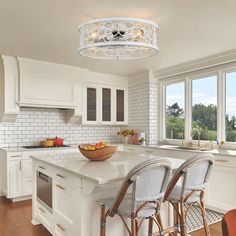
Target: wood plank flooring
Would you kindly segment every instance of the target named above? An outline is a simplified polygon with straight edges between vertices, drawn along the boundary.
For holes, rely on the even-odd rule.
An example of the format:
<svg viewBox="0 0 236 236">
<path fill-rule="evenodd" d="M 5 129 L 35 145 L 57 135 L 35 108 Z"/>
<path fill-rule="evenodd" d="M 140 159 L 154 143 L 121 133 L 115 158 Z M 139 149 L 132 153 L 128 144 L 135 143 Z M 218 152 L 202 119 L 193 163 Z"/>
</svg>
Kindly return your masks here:
<svg viewBox="0 0 236 236">
<path fill-rule="evenodd" d="M 4 197 L 0 197 L 0 236 L 52 236 L 42 225 L 34 226 L 31 223 L 31 217 L 32 213 L 31 200 L 14 203 L 8 200 Z M 222 236 L 221 229 L 221 223 L 215 224 L 210 226 L 211 236 Z M 203 236 L 205 235 L 203 230 L 198 231 L 194 232 L 190 236 Z"/>
<path fill-rule="evenodd" d="M 31 200 L 24 201 L 15 203 L 13 203 L 5 198 L 6 197 L 0 197 L 0 235 L 3 236 L 51 236 L 51 235 L 42 225 L 34 226 L 31 223 L 32 214 L 31 209 Z"/>
</svg>

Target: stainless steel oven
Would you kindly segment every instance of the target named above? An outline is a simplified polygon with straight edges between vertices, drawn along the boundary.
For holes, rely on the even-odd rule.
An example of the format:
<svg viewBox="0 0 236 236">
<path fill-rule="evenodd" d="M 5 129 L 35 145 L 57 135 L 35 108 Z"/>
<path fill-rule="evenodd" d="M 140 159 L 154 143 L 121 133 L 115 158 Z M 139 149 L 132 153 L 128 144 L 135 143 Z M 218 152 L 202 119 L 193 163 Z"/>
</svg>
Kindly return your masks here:
<svg viewBox="0 0 236 236">
<path fill-rule="evenodd" d="M 49 176 L 39 171 L 37 171 L 37 200 L 43 205 L 51 212 L 52 212 L 52 178 Z"/>
</svg>

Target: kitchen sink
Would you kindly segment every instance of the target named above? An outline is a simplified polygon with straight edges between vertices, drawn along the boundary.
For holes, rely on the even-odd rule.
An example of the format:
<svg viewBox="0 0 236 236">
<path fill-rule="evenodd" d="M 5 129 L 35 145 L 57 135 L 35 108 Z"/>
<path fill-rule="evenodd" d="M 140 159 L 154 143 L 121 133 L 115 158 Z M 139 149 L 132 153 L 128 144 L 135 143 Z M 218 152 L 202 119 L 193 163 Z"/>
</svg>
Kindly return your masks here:
<svg viewBox="0 0 236 236">
<path fill-rule="evenodd" d="M 177 149 L 189 150 L 193 150 L 206 151 L 210 151 L 207 149 L 203 148 L 189 147 L 181 146 L 175 147 Z"/>
</svg>

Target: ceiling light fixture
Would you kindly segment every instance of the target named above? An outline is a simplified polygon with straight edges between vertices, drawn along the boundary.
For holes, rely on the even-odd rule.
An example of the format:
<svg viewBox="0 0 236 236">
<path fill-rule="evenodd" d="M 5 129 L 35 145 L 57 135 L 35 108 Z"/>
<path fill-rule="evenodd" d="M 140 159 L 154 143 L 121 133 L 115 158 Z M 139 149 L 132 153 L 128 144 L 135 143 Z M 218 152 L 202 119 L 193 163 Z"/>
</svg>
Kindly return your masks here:
<svg viewBox="0 0 236 236">
<path fill-rule="evenodd" d="M 160 51 L 157 45 L 157 39 L 158 25 L 150 21 L 141 19 L 121 17 L 112 17 L 114 18 L 99 19 L 90 21 L 83 24 L 79 26 L 80 38 L 80 46 L 78 50 L 78 54 L 88 57 L 93 58 L 100 59 L 117 60 L 121 60 L 136 59 L 148 57 L 155 55 Z"/>
</svg>

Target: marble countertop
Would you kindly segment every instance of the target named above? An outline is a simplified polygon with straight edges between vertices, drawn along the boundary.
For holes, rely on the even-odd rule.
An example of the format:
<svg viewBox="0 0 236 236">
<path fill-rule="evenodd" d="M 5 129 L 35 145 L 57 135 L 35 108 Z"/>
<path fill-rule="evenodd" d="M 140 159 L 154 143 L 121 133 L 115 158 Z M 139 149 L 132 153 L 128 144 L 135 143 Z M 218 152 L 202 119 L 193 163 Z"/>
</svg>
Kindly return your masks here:
<svg viewBox="0 0 236 236">
<path fill-rule="evenodd" d="M 130 170 L 139 163 L 149 159 L 156 158 L 165 158 L 169 160 L 171 164 L 172 169 L 176 169 L 185 161 L 183 160 L 155 155 L 143 154 L 137 154 L 121 151 L 117 151 L 113 156 L 113 157 L 105 161 L 97 162 L 90 161 L 85 158 L 78 152 L 64 153 L 46 155 L 42 154 L 38 155 L 31 155 L 31 158 L 36 161 L 45 163 L 77 175 L 80 177 L 85 178 L 97 184 L 105 184 L 119 181 L 123 180 Z"/>
</svg>

